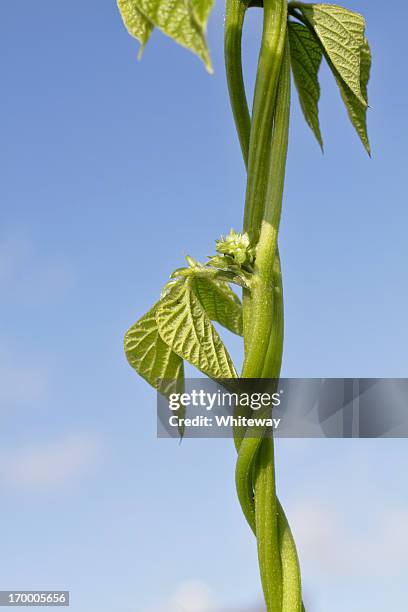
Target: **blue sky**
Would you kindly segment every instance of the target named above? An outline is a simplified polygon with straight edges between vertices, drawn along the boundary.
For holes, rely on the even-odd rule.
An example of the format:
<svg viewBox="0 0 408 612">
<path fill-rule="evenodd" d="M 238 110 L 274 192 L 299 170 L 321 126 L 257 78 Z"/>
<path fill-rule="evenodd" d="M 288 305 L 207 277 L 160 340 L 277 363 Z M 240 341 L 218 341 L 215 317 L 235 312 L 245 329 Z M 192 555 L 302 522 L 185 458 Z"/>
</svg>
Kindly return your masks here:
<svg viewBox="0 0 408 612">
<path fill-rule="evenodd" d="M 1 589 L 70 589 L 74 612 L 109 612 L 253 612 L 261 599 L 255 547 L 239 511 L 233 486 L 234 450 L 230 441 L 187 440 L 181 445 L 155 438 L 155 395 L 127 366 L 122 351 L 122 333 L 157 299 L 161 286 L 186 253 L 201 259 L 212 252 L 215 238 L 241 223 L 245 175 L 228 105 L 222 60 L 223 6 L 218 3 L 209 24 L 209 42 L 216 74 L 210 78 L 195 57 L 155 32 L 140 63 L 137 59 L 137 44 L 125 33 L 113 0 L 33 3 L 26 1 L 3 5 L 0 39 L 2 61 L 0 278 L 1 282 L 0 385 Z M 352 131 L 328 70 L 322 72 L 321 122 L 327 151 L 323 157 L 301 116 L 295 93 L 281 237 L 286 307 L 285 376 L 406 376 L 408 334 L 406 156 L 408 90 L 405 77 L 406 3 L 396 0 L 391 11 L 378 1 L 350 0 L 346 6 L 365 13 L 374 56 L 369 123 L 374 159 L 369 160 Z M 310 441 L 279 441 L 277 451 L 278 485 L 299 544 L 310 612 L 376 612 L 405 610 L 407 591 L 404 570 L 408 561 L 407 486 L 408 448 L 405 441 Z M 250 14 L 245 35 L 246 73 L 251 87 L 259 35 L 259 11 Z M 239 342 L 229 337 L 232 355 L 239 361 Z"/>
</svg>

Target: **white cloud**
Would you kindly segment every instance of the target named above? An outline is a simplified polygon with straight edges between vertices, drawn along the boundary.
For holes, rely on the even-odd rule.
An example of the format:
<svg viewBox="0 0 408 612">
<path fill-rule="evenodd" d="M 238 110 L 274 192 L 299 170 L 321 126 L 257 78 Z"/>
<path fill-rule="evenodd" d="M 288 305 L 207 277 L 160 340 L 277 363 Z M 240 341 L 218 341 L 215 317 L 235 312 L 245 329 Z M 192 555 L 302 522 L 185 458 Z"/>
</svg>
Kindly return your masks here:
<svg viewBox="0 0 408 612">
<path fill-rule="evenodd" d="M 100 438 L 94 435 L 83 433 L 67 435 L 46 445 L 39 445 L 0 453 L 0 482 L 19 488 L 52 488 L 59 487 L 86 476 L 101 458 L 102 454 L 102 444 Z"/>
<path fill-rule="evenodd" d="M 177 590 L 174 597 L 175 604 L 179 607 L 180 611 L 187 612 L 208 612 L 211 607 L 211 592 L 208 586 L 201 582 L 197 581 L 192 581 L 181 584 Z"/>
<path fill-rule="evenodd" d="M 378 500 L 378 506 L 368 504 L 367 517 L 354 516 L 350 500 L 344 512 L 337 508 L 329 501 L 325 504 L 305 498 L 289 516 L 303 567 L 311 568 L 320 574 L 338 575 L 343 578 L 383 578 L 397 576 L 408 563 L 408 526 L 407 521 L 408 507 L 403 505 L 399 506 L 387 505 L 385 500 Z"/>
<path fill-rule="evenodd" d="M 264 608 L 262 604 L 250 608 L 237 605 L 228 608 L 217 606 L 214 594 L 208 585 L 199 580 L 190 580 L 180 584 L 167 598 L 164 598 L 143 609 L 143 612 L 264 612 Z"/>
<path fill-rule="evenodd" d="M 181 583 L 171 595 L 167 599 L 157 602 L 142 611 L 144 612 L 214 612 L 213 600 L 210 588 L 203 582 L 196 580 L 192 580 Z"/>
</svg>

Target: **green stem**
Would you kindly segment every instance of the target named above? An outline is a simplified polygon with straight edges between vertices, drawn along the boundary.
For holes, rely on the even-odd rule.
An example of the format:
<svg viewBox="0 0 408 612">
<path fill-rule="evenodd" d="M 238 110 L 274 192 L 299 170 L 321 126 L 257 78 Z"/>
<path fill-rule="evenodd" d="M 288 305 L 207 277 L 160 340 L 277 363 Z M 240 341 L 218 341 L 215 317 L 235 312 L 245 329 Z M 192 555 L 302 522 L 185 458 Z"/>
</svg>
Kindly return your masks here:
<svg viewBox="0 0 408 612">
<path fill-rule="evenodd" d="M 248 164 L 251 130 L 251 120 L 247 100 L 243 75 L 242 60 L 242 30 L 247 8 L 247 4 L 241 0 L 226 0 L 225 34 L 224 43 L 224 48 L 226 72 L 229 93 L 231 106 L 245 166 L 248 171 Z M 244 306 L 244 341 L 245 345 L 249 334 L 248 315 L 250 310 Z M 243 304 L 249 303 L 249 291 L 243 291 Z M 241 442 L 241 437 L 235 437 L 237 452 Z M 266 164 L 263 160 L 263 169 Z"/>
<path fill-rule="evenodd" d="M 230 101 L 238 136 L 245 165 L 247 168 L 248 162 L 248 158 L 251 127 L 251 121 L 246 96 L 242 65 L 242 34 L 245 15 L 247 8 L 246 4 L 241 0 L 227 0 L 226 5 L 225 27 L 224 38 L 224 52 L 226 72 Z"/>
<path fill-rule="evenodd" d="M 242 31 L 247 5 L 241 0 L 227 0 L 226 7 L 224 49 L 226 72 L 230 101 L 245 166 L 248 170 L 251 127 L 251 120 L 246 95 L 242 65 Z M 243 290 L 243 307 L 244 347 L 246 348 L 250 323 L 250 295 L 248 290 Z"/>
<path fill-rule="evenodd" d="M 244 221 L 244 230 L 248 232 L 253 242 L 257 243 L 266 204 L 266 195 L 268 190 L 269 170 L 271 163 L 271 136 L 273 125 L 277 87 L 286 37 L 287 5 L 285 0 L 269 0 L 265 2 L 263 34 L 255 88 L 248 166 L 248 175 Z M 244 298 L 244 332 L 246 353 L 242 377 L 256 378 L 261 376 L 268 348 L 271 326 L 273 296 L 272 283 L 272 273 L 258 258 L 257 249 L 257 263 L 250 297 Z M 249 344 L 247 337 L 250 332 L 251 338 Z"/>
<path fill-rule="evenodd" d="M 263 437 L 259 452 L 256 457 L 254 476 L 255 510 L 255 518 L 259 564 L 262 584 L 268 612 L 281 612 L 283 591 L 282 584 L 282 568 L 279 547 L 279 539 L 277 521 L 277 507 L 274 462 L 274 448 L 273 437 Z"/>
<path fill-rule="evenodd" d="M 301 583 L 299 562 L 295 542 L 286 516 L 283 508 L 277 498 L 278 531 L 279 546 L 282 568 L 282 608 L 283 612 L 298 612 L 301 608 Z M 239 488 L 242 494 L 240 501 L 247 520 L 255 536 L 256 532 L 255 503 L 254 505 L 252 484 L 248 487 L 248 474 L 242 473 L 240 475 L 238 470 L 237 478 L 242 478 L 242 484 Z M 244 454 L 249 451 L 254 457 L 253 448 L 243 449 Z M 258 438 L 257 446 L 259 447 L 261 440 Z"/>
<path fill-rule="evenodd" d="M 287 102 L 286 90 L 290 85 L 287 78 L 288 60 L 286 51 L 281 73 L 282 55 L 286 39 L 286 1 L 271 0 L 270 4 L 265 3 L 263 37 L 258 69 L 250 143 L 246 211 L 247 229 L 254 240 L 261 220 L 273 208 L 280 212 L 281 204 L 267 182 L 271 179 L 271 170 L 266 174 L 262 172 L 264 160 L 269 158 L 269 142 L 270 146 L 270 167 L 280 173 L 282 165 L 278 152 L 286 159 L 282 105 Z M 261 579 L 268 612 L 282 612 L 282 569 L 279 546 L 273 438 L 257 438 L 246 438 L 242 443 L 237 463 L 237 490 L 245 477 L 247 479 L 246 492 L 248 496 L 250 471 L 254 465 L 255 522 Z M 273 329 L 273 263 L 276 252 L 270 237 L 265 235 L 263 221 L 257 251 L 256 265 L 251 288 L 250 308 L 252 332 L 245 356 L 242 376 L 250 378 L 261 377 L 265 368 L 271 333 Z M 272 264 L 266 256 L 265 246 L 267 239 L 272 249 Z M 266 194 L 265 203 L 256 198 L 258 190 Z M 244 511 L 248 506 L 248 500 L 244 501 Z M 281 183 L 281 176 L 273 178 Z M 272 142 L 269 133 L 273 128 Z M 277 89 L 276 109 L 275 102 Z M 278 89 L 278 76 L 280 80 Z"/>
<path fill-rule="evenodd" d="M 274 300 L 274 279 L 281 274 L 276 264 L 277 241 L 280 219 L 288 141 L 290 98 L 290 65 L 288 41 L 286 40 L 285 51 L 280 76 L 274 119 L 266 197 L 260 236 L 257 251 L 255 275 L 257 282 L 253 287 L 251 312 L 253 320 L 253 333 L 245 362 L 246 366 L 257 367 L 262 364 L 261 375 L 279 375 L 282 354 L 283 336 L 283 317 L 279 310 L 280 300 Z M 282 565 L 277 566 L 276 555 L 276 540 L 279 540 L 277 522 L 277 508 L 274 469 L 274 453 L 273 436 L 264 438 L 257 460 L 255 475 L 255 511 L 259 558 L 268 612 L 281 609 L 283 604 L 283 588 L 277 577 L 282 577 Z M 269 341 L 265 355 L 263 347 L 258 345 L 258 341 L 265 332 L 269 317 Z M 271 581 L 275 581 L 275 588 L 273 591 Z"/>
<path fill-rule="evenodd" d="M 252 242 L 257 243 L 263 212 L 263 198 L 258 196 L 265 194 L 266 175 L 263 171 L 265 160 L 269 159 L 269 146 L 272 127 L 277 86 L 285 43 L 286 34 L 287 8 L 286 0 L 265 0 L 262 40 L 255 87 L 249 150 L 247 187 L 244 220 L 244 230 L 248 232 Z"/>
<path fill-rule="evenodd" d="M 280 267 L 276 264 L 277 242 L 281 210 L 287 150 L 290 100 L 290 72 L 288 43 L 287 42 L 281 70 L 275 111 L 270 153 L 270 162 L 261 230 L 257 251 L 255 271 L 251 288 L 251 302 L 250 306 L 252 333 L 245 357 L 242 377 L 255 377 L 279 375 L 282 354 L 283 332 L 283 312 L 279 282 L 275 288 L 273 280 L 280 279 Z M 281 612 L 283 603 L 282 572 L 282 561 L 279 553 L 278 510 L 276 498 L 273 437 L 264 437 L 260 444 L 258 439 L 246 438 L 243 443 L 244 447 L 241 455 L 241 447 L 237 463 L 237 489 L 248 476 L 254 465 L 255 520 L 261 578 L 268 612 Z M 242 508 L 248 513 L 248 499 L 249 487 L 248 482 L 241 492 L 247 495 Z M 299 611 L 301 602 L 298 595 L 293 595 L 297 601 Z M 291 600 L 287 595 L 285 601 Z M 298 575 L 296 567 L 294 574 Z"/>
<path fill-rule="evenodd" d="M 280 257 L 278 248 L 277 246 L 272 275 L 273 295 L 273 303 L 272 324 L 269 343 L 262 373 L 262 378 L 279 378 L 281 369 L 283 351 L 284 329 L 284 313 L 283 288 Z"/>
<path fill-rule="evenodd" d="M 287 518 L 278 500 L 278 528 L 282 567 L 282 593 L 282 612 L 297 612 L 304 611 L 304 607 L 302 601 L 300 566 L 295 543 Z"/>
<path fill-rule="evenodd" d="M 262 442 L 262 433 L 256 433 L 252 436 L 247 435 L 240 441 L 239 450 L 236 466 L 235 477 L 236 487 L 239 500 L 242 510 L 246 519 L 257 538 L 255 512 L 255 508 L 253 484 L 253 472 L 256 456 Z"/>
<path fill-rule="evenodd" d="M 243 77 L 241 48 L 243 23 L 247 6 L 240 0 L 227 0 L 225 28 L 225 58 L 227 78 L 231 104 L 244 161 L 247 167 L 250 140 L 251 124 Z M 281 505 L 277 499 L 278 531 L 278 540 L 282 570 L 282 588 L 278 590 L 278 597 L 282 596 L 283 610 L 289 612 L 301 610 L 301 588 L 300 571 L 295 543 L 286 517 Z M 245 515 L 249 524 L 256 536 L 254 492 L 252 480 L 253 464 L 262 441 L 260 437 L 242 439 L 236 435 L 235 444 L 239 455 L 236 474 L 238 495 Z M 279 253 L 277 249 L 273 273 L 273 319 L 274 323 L 270 338 L 266 361 L 269 367 L 263 369 L 262 376 L 279 377 L 283 344 L 283 292 Z M 279 584 L 275 575 L 269 575 L 264 569 L 270 567 L 270 562 L 262 562 L 264 579 L 268 583 Z M 274 492 L 273 455 L 269 467 L 272 471 L 269 485 L 272 485 L 272 498 L 276 499 Z M 265 174 L 269 155 L 263 158 L 260 173 Z M 268 552 L 268 541 L 264 540 L 260 546 L 260 556 L 265 557 L 262 550 L 264 546 Z M 264 194 L 259 194 L 259 206 L 263 206 Z M 270 517 L 273 523 L 274 511 L 269 509 Z M 268 150 L 270 149 L 271 131 L 268 136 Z M 244 302 L 249 303 L 248 296 L 244 294 Z M 280 567 L 276 559 L 272 567 Z M 262 187 L 266 190 L 265 181 L 261 181 Z M 269 500 L 267 496 L 264 503 L 269 506 Z M 270 599 L 270 589 L 267 585 Z M 245 312 L 249 313 L 248 307 Z M 271 452 L 270 448 L 265 450 Z M 258 496 L 258 507 L 260 500 Z"/>
<path fill-rule="evenodd" d="M 260 236 L 257 248 L 255 271 L 252 282 L 250 306 L 251 316 L 251 339 L 246 352 L 242 376 L 250 378 L 260 377 L 265 370 L 270 370 L 270 365 L 266 362 L 269 346 L 269 339 L 273 330 L 273 283 L 276 278 L 276 269 L 275 258 L 277 251 L 277 242 L 280 220 L 287 153 L 290 104 L 290 64 L 288 42 L 286 47 L 276 103 L 275 115 L 270 153 L 270 161 L 268 170 L 266 194 Z M 269 357 L 275 359 L 273 352 Z"/>
</svg>

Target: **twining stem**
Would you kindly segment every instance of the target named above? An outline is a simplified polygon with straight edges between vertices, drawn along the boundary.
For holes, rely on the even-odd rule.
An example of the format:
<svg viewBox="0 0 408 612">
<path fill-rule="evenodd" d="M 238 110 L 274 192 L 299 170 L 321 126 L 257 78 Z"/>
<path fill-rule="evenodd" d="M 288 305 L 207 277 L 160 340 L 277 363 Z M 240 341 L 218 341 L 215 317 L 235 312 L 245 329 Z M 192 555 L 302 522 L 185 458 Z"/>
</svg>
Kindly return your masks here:
<svg viewBox="0 0 408 612">
<path fill-rule="evenodd" d="M 286 49 L 279 86 L 275 112 L 267 180 L 267 187 L 259 240 L 257 246 L 255 271 L 251 288 L 251 339 L 245 359 L 243 376 L 255 378 L 261 376 L 265 368 L 269 369 L 266 359 L 273 320 L 273 290 L 274 268 L 281 211 L 287 151 L 290 102 L 290 65 L 288 45 L 286 41 Z"/>
<path fill-rule="evenodd" d="M 243 0 L 226 0 L 226 7 L 224 45 L 224 53 L 227 81 L 231 106 L 243 157 L 246 168 L 248 161 L 251 126 L 251 121 L 246 96 L 242 65 L 242 37 L 243 27 L 247 5 Z"/>
<path fill-rule="evenodd" d="M 279 541 L 281 552 L 282 574 L 282 612 L 306 612 L 302 600 L 301 583 L 301 579 L 299 561 L 295 542 L 286 516 L 278 501 L 278 525 Z"/>
<path fill-rule="evenodd" d="M 259 456 L 259 463 L 254 475 L 257 475 L 258 491 L 255 495 L 259 507 L 266 506 L 266 515 L 258 512 L 258 523 L 264 522 L 265 516 L 269 514 L 269 522 L 274 522 L 274 512 L 270 502 L 276 499 L 274 481 L 273 441 L 269 439 L 248 438 L 242 442 L 238 435 L 234 441 L 240 454 L 237 466 L 237 488 L 243 510 L 252 529 L 256 535 L 254 495 L 252 481 L 253 462 L 262 443 L 262 450 Z M 242 30 L 247 5 L 239 0 L 227 0 L 225 31 L 225 61 L 231 104 L 245 164 L 247 167 L 250 141 L 251 123 L 244 85 L 241 54 Z M 282 611 L 293 612 L 303 609 L 301 602 L 301 591 L 300 572 L 296 548 L 289 525 L 281 505 L 277 501 L 278 525 L 278 534 L 282 574 Z M 273 301 L 272 324 L 267 353 L 262 372 L 262 377 L 278 377 L 280 372 L 283 343 L 283 293 L 279 254 L 276 244 L 276 253 L 272 273 Z M 270 563 L 270 557 L 276 556 L 276 550 L 271 549 L 271 541 L 260 537 L 260 556 L 266 559 L 261 568 L 268 593 L 267 599 L 271 599 L 270 585 L 279 581 L 279 576 L 270 575 L 267 569 L 279 567 L 277 559 Z M 259 177 L 260 188 L 257 194 L 257 204 L 259 211 L 264 205 L 263 201 L 267 190 L 267 182 L 261 178 L 267 173 L 272 128 L 267 136 L 266 155 L 260 160 Z M 275 150 L 282 143 L 282 139 L 277 138 L 275 125 Z M 287 138 L 284 147 L 284 159 L 286 159 Z M 248 294 L 243 299 L 249 307 Z M 286 120 L 282 128 L 287 130 Z M 288 108 L 291 100 L 287 100 Z M 276 594 L 271 596 L 276 599 Z"/>
<path fill-rule="evenodd" d="M 284 313 L 283 290 L 281 264 L 278 247 L 276 245 L 276 252 L 272 274 L 273 296 L 273 311 L 272 315 L 273 323 L 271 329 L 270 338 L 262 374 L 262 378 L 271 378 L 278 379 L 280 375 L 282 362 L 284 333 Z"/>
<path fill-rule="evenodd" d="M 274 446 L 272 437 L 264 437 L 255 462 L 254 479 L 255 517 L 259 564 L 262 584 L 268 612 L 282 611 L 283 595 L 283 583 L 282 568 L 280 556 L 277 517 L 278 512 L 276 494 L 274 459 Z M 276 529 L 276 536 L 272 531 Z"/>
<path fill-rule="evenodd" d="M 285 43 L 287 20 L 287 4 L 285 0 L 265 0 L 264 5 L 263 31 L 255 88 L 249 148 L 247 188 L 244 217 L 244 230 L 248 233 L 253 244 L 257 244 L 263 212 L 263 202 L 259 195 L 266 193 L 265 185 L 267 178 L 263 170 L 265 162 L 269 157 L 269 144 L 273 118 L 277 86 Z"/>
<path fill-rule="evenodd" d="M 227 0 L 226 5 L 224 51 L 228 87 L 231 105 L 245 166 L 248 169 L 248 162 L 251 131 L 251 120 L 246 96 L 242 65 L 242 33 L 247 5 L 245 0 Z M 279 320 L 282 324 L 278 326 L 283 339 L 283 293 L 281 269 L 279 250 L 277 249 L 274 271 L 273 284 L 276 295 L 273 303 L 278 305 L 275 321 Z M 244 329 L 249 329 L 251 321 L 250 314 L 250 299 L 249 292 L 244 290 L 243 300 L 244 304 Z M 258 201 L 261 208 L 267 190 L 265 181 L 259 181 L 261 184 L 258 193 Z M 265 176 L 270 154 L 266 154 L 261 160 L 260 176 Z M 276 361 L 280 356 L 275 355 L 275 364 L 271 355 L 266 358 L 266 363 L 271 363 L 274 370 L 280 370 L 280 365 Z M 270 343 L 271 348 L 279 344 L 279 338 L 271 337 Z M 268 139 L 266 147 L 269 151 L 272 128 L 267 135 Z M 269 372 L 265 372 L 263 376 L 272 376 Z M 249 332 L 244 335 L 244 340 L 248 338 Z M 262 188 L 264 193 L 260 193 Z"/>
<path fill-rule="evenodd" d="M 252 280 L 251 297 L 244 301 L 244 321 L 250 320 L 250 330 L 244 328 L 244 335 L 250 334 L 250 342 L 246 344 L 243 377 L 256 378 L 261 377 L 268 348 L 272 324 L 273 292 L 273 268 L 264 256 L 264 248 L 259 259 L 258 250 L 261 246 L 258 240 L 265 208 L 272 205 L 267 202 L 268 184 L 272 162 L 273 135 L 271 145 L 271 135 L 273 127 L 277 87 L 286 39 L 287 5 L 285 0 L 266 0 L 264 10 L 264 24 L 254 97 L 248 164 L 248 177 L 244 221 L 244 230 L 248 232 L 257 249 L 255 272 Z M 272 250 L 275 257 L 276 248 Z"/>
<path fill-rule="evenodd" d="M 266 195 L 260 236 L 257 249 L 255 272 L 251 289 L 251 313 L 252 335 L 244 363 L 243 376 L 252 377 L 267 375 L 279 375 L 281 358 L 282 344 L 281 321 L 275 319 L 273 278 L 276 272 L 274 268 L 281 209 L 287 149 L 290 100 L 290 73 L 288 44 L 285 31 L 285 51 L 281 68 L 275 108 Z M 254 465 L 255 515 L 259 562 L 264 593 L 268 612 L 281 611 L 283 602 L 282 575 L 282 567 L 278 547 L 277 503 L 276 498 L 273 437 L 265 435 L 258 450 L 254 448 L 254 455 L 242 458 Z M 266 342 L 266 348 L 260 341 L 267 332 L 269 340 L 274 335 L 276 343 Z M 237 464 L 237 468 L 241 461 L 241 452 Z M 266 362 L 269 355 L 270 363 Z M 279 370 L 274 372 L 277 365 Z"/>
<path fill-rule="evenodd" d="M 282 578 L 282 612 L 305 612 L 302 602 L 300 569 L 296 546 L 285 512 L 277 498 L 278 536 Z M 251 473 L 241 473 L 242 485 L 239 489 L 240 493 L 240 501 L 246 518 L 252 530 L 257 538 L 257 526 L 256 522 L 254 496 Z M 243 448 L 239 456 L 244 456 L 248 452 L 254 457 L 254 447 L 247 449 Z M 271 440 L 254 437 L 258 449 L 261 443 L 271 442 Z M 262 483 L 258 479 L 258 493 L 255 489 L 258 504 L 260 503 L 259 492 Z M 268 476 L 274 484 L 273 462 L 270 466 L 271 472 Z M 276 580 L 274 575 L 266 574 L 264 580 Z M 241 446 L 241 440 L 237 437 L 235 441 L 238 452 Z M 252 467 L 252 461 L 244 462 L 244 465 Z M 264 451 L 273 452 L 273 448 L 266 448 Z M 268 487 L 267 477 L 263 483 Z M 269 453 L 265 452 L 264 460 Z M 266 507 L 269 499 L 265 499 Z M 264 552 L 268 554 L 268 549 Z"/>
</svg>

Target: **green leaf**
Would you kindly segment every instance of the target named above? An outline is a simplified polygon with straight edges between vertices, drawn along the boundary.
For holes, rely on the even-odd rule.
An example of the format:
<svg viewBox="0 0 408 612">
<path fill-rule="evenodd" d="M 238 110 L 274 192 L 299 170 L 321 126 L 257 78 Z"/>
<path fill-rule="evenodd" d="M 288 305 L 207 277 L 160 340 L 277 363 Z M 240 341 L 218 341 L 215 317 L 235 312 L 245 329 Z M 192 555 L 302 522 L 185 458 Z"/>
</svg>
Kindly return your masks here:
<svg viewBox="0 0 408 612">
<path fill-rule="evenodd" d="M 340 91 L 342 97 L 347 109 L 349 117 L 369 155 L 371 154 L 371 149 L 368 136 L 367 127 L 367 106 L 363 105 L 360 101 L 350 90 L 339 77 L 335 74 Z M 361 91 L 368 105 L 368 84 L 370 76 L 371 66 L 371 52 L 367 39 L 361 49 Z"/>
<path fill-rule="evenodd" d="M 153 30 L 154 26 L 141 12 L 137 7 L 137 3 L 133 0 L 117 0 L 118 7 L 125 25 L 130 35 L 137 39 L 141 44 L 138 56 L 139 58 L 141 57 L 145 46 Z"/>
<path fill-rule="evenodd" d="M 157 304 L 126 332 L 124 343 L 126 357 L 130 365 L 151 385 L 155 388 L 159 388 L 164 395 L 168 394 L 165 386 L 161 383 L 160 379 L 168 379 L 170 382 L 175 380 L 184 381 L 184 369 L 182 359 L 176 354 L 171 349 L 162 339 L 159 334 L 156 319 L 156 315 L 158 304 Z"/>
<path fill-rule="evenodd" d="M 205 31 L 207 22 L 208 19 L 214 4 L 213 0 L 192 0 L 191 4 L 192 4 L 194 10 L 198 21 Z"/>
<path fill-rule="evenodd" d="M 207 20 L 213 5 L 213 0 L 117 0 L 118 6 L 124 22 L 130 34 L 139 40 L 143 47 L 146 43 L 153 28 L 156 27 L 175 41 L 198 55 L 204 63 L 208 71 L 212 72 L 211 62 L 205 36 Z"/>
<path fill-rule="evenodd" d="M 231 359 L 220 338 L 212 324 L 198 296 L 195 278 L 188 278 L 174 285 L 169 289 L 169 293 L 159 302 L 156 314 L 156 320 L 160 335 L 163 341 L 178 355 L 189 362 L 211 378 L 235 378 L 237 375 Z"/>
<path fill-rule="evenodd" d="M 314 36 L 306 26 L 293 22 L 289 22 L 289 34 L 291 58 L 291 63 L 295 82 L 299 96 L 300 104 L 306 121 L 312 130 L 322 149 L 323 145 L 319 122 L 319 114 L 318 105 L 320 97 L 320 87 L 318 79 L 318 75 L 323 55 L 321 47 Z"/>
<path fill-rule="evenodd" d="M 367 106 L 361 88 L 360 78 L 361 50 L 365 40 L 365 20 L 361 15 L 339 6 L 324 4 L 313 4 L 309 5 L 300 3 L 295 5 L 302 11 L 304 16 L 314 30 L 320 41 L 332 64 L 344 82 L 351 90 L 363 106 Z"/>
<path fill-rule="evenodd" d="M 238 297 L 226 282 L 198 276 L 195 280 L 195 288 L 199 299 L 206 313 L 211 320 L 217 322 L 227 329 L 236 334 L 243 335 L 242 308 L 241 302 Z"/>
</svg>

